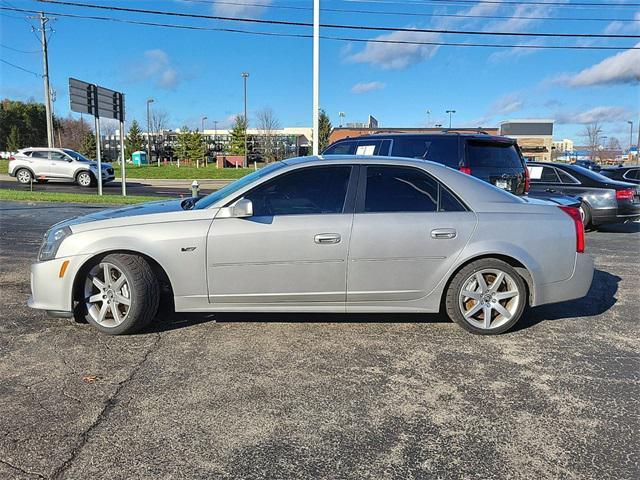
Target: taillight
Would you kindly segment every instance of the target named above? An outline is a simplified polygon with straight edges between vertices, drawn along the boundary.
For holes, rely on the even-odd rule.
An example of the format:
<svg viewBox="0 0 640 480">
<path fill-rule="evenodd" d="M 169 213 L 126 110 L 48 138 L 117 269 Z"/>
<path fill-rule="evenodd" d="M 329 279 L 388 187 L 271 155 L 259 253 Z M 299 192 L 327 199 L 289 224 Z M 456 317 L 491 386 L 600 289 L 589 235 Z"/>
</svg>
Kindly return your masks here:
<svg viewBox="0 0 640 480">
<path fill-rule="evenodd" d="M 632 200 L 634 196 L 635 192 L 635 190 L 631 188 L 624 188 L 626 189 L 617 190 L 616 193 L 616 199 L 621 200 Z"/>
<path fill-rule="evenodd" d="M 564 206 L 559 206 L 559 208 L 569 215 L 573 219 L 575 228 L 576 236 L 576 253 L 583 253 L 585 248 L 585 241 L 584 226 L 582 218 L 579 209 L 574 207 Z"/>
<path fill-rule="evenodd" d="M 465 174 L 471 175 L 471 169 L 472 168 L 463 166 L 459 168 L 459 171 Z"/>
<path fill-rule="evenodd" d="M 530 189 L 530 175 L 529 171 L 527 167 L 525 167 L 525 193 L 527 193 Z"/>
</svg>

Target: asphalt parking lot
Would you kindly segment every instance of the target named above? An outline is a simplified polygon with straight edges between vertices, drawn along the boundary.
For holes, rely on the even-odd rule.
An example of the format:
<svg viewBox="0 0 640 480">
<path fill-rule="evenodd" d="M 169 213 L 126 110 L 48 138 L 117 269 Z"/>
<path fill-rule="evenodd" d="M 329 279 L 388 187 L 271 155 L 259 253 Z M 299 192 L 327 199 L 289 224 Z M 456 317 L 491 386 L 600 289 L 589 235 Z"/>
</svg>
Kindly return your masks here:
<svg viewBox="0 0 640 480">
<path fill-rule="evenodd" d="M 84 206 L 0 202 L 0 412 L 0 478 L 579 478 L 618 479 L 639 477 L 640 313 L 640 223 L 612 227 L 587 234 L 587 250 L 595 257 L 597 269 L 591 290 L 585 299 L 531 309 L 515 331 L 496 337 L 474 337 L 438 315 L 364 315 L 256 314 L 176 315 L 160 318 L 149 331 L 127 337 L 107 337 L 71 320 L 53 319 L 24 306 L 29 292 L 29 270 L 45 230 L 54 222 L 91 210 Z"/>
</svg>

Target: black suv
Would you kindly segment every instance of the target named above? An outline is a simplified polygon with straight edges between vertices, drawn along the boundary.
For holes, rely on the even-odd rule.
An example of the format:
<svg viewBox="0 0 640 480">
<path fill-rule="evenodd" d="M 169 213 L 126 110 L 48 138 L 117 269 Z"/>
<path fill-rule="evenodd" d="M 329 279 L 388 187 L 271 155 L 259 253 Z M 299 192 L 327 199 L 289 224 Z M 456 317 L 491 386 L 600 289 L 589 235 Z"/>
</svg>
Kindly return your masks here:
<svg viewBox="0 0 640 480">
<path fill-rule="evenodd" d="M 437 162 L 471 175 L 518 195 L 523 195 L 528 191 L 529 185 L 526 164 L 514 139 L 504 137 L 481 134 L 441 133 L 437 134 L 377 134 L 343 139 L 335 142 L 325 149 L 321 155 L 366 155 L 417 158 Z"/>
</svg>

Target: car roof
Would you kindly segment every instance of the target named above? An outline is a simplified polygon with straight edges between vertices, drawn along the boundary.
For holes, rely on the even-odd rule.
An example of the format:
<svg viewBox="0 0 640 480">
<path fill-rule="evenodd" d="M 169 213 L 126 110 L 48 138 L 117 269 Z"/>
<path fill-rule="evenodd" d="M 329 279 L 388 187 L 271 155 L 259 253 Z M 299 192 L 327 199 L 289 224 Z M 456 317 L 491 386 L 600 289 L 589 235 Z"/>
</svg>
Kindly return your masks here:
<svg viewBox="0 0 640 480">
<path fill-rule="evenodd" d="M 362 140 L 375 140 L 383 138 L 438 138 L 449 137 L 453 136 L 486 141 L 494 141 L 515 143 L 515 140 L 511 138 L 503 136 L 492 135 L 484 133 L 467 133 L 443 131 L 439 133 L 421 133 L 401 132 L 397 133 L 391 132 L 381 132 L 373 134 L 343 138 L 332 143 L 337 143 L 345 141 Z"/>
<path fill-rule="evenodd" d="M 59 151 L 64 151 L 64 149 L 63 148 L 51 147 L 27 147 L 19 150 L 20 151 L 48 151 L 52 150 Z"/>
</svg>

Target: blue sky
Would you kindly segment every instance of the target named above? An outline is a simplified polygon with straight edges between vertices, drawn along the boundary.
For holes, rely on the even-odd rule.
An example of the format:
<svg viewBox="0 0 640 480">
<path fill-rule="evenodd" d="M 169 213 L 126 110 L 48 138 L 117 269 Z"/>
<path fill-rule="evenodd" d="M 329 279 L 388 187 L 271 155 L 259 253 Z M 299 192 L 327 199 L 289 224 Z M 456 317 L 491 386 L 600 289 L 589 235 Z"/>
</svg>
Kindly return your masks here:
<svg viewBox="0 0 640 480">
<path fill-rule="evenodd" d="M 628 141 L 628 120 L 640 121 L 640 50 L 601 51 L 581 50 L 554 50 L 375 44 L 323 40 L 321 44 L 321 105 L 337 126 L 339 110 L 346 113 L 346 122 L 363 121 L 372 113 L 383 126 L 424 126 L 429 122 L 447 124 L 445 109 L 455 109 L 454 126 L 496 126 L 500 120 L 519 118 L 555 118 L 555 138 L 573 137 L 578 143 L 583 125 L 597 118 L 603 123 L 605 134 L 618 137 L 625 146 Z M 249 118 L 251 123 L 257 110 L 271 106 L 283 126 L 311 126 L 311 40 L 234 34 L 225 32 L 180 30 L 93 20 L 58 17 L 52 24 L 54 31 L 50 41 L 50 67 L 52 87 L 57 91 L 56 114 L 68 115 L 67 81 L 72 76 L 125 92 L 128 120 L 145 121 L 145 99 L 155 98 L 154 107 L 167 111 L 172 127 L 199 127 L 202 115 L 223 125 L 242 110 L 242 71 L 249 71 Z M 387 12 L 375 14 L 322 11 L 322 23 L 459 30 L 526 32 L 606 33 L 640 35 L 640 9 L 620 7 L 631 0 L 612 1 L 610 7 L 580 7 L 570 4 L 578 0 L 555 0 L 556 7 L 541 5 L 508 5 L 426 0 L 321 0 L 322 8 Z M 192 13 L 311 22 L 311 0 L 146 1 L 85 0 L 92 3 Z M 323 29 L 322 35 L 403 40 L 545 45 L 603 45 L 640 46 L 640 39 L 568 39 L 451 35 L 411 32 L 389 33 Z M 0 0 L 0 6 L 198 26 L 241 28 L 253 31 L 308 33 L 306 28 L 261 25 L 94 10 L 71 6 L 49 5 L 30 0 Z M 23 14 L 0 10 L 1 59 L 35 72 L 41 72 L 41 55 L 12 50 L 37 51 L 40 46 Z M 1 63 L 0 98 L 42 100 L 41 78 Z M 535 20 L 529 17 L 620 18 L 634 22 L 599 21 Z M 420 14 L 505 16 L 501 19 L 415 15 Z"/>
</svg>

